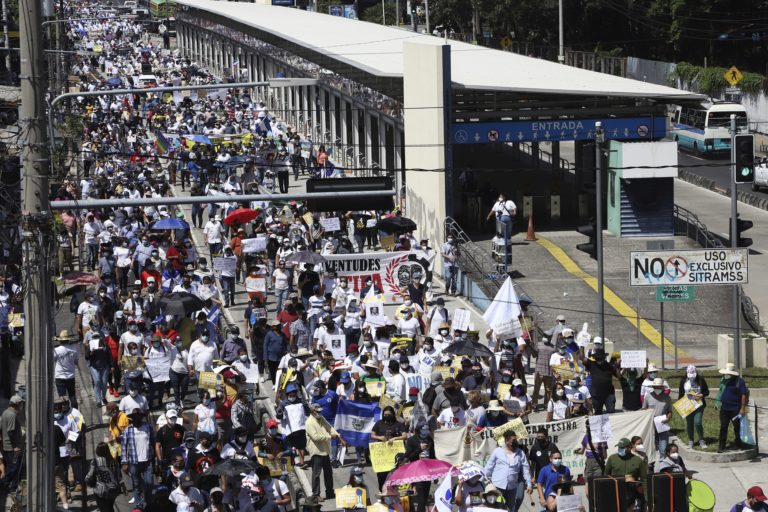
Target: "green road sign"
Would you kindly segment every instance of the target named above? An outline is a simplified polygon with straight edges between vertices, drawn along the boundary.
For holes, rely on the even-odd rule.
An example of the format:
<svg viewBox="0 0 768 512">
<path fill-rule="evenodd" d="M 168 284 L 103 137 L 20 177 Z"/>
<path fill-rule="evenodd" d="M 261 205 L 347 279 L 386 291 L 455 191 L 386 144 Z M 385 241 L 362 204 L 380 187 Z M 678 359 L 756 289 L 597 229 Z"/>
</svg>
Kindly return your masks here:
<svg viewBox="0 0 768 512">
<path fill-rule="evenodd" d="M 693 286 L 671 285 L 673 286 L 656 286 L 656 302 L 690 302 L 695 300 L 695 287 Z"/>
</svg>

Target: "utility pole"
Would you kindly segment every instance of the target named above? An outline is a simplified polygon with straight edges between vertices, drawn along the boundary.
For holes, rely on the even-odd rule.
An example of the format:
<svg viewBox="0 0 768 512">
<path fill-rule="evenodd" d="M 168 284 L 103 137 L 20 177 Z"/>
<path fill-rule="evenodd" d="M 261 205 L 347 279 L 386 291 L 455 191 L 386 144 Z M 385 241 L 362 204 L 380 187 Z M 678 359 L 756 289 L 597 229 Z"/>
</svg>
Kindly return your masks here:
<svg viewBox="0 0 768 512">
<path fill-rule="evenodd" d="M 595 123 L 595 154 L 596 176 L 596 239 L 597 265 L 598 275 L 599 327 L 599 335 L 604 338 L 605 336 L 605 311 L 604 288 L 604 278 L 603 239 L 602 235 L 604 227 L 603 216 L 603 193 L 602 176 L 603 172 L 602 165 L 602 145 L 604 142 L 604 131 L 602 127 L 602 123 L 599 121 Z"/>
<path fill-rule="evenodd" d="M 425 6 L 425 14 L 426 32 L 427 34 L 431 34 L 430 28 L 429 9 L 429 0 L 425 0 L 424 2 Z"/>
<path fill-rule="evenodd" d="M 8 8 L 7 4 L 8 0 L 2 0 L 2 16 L 4 24 L 3 25 L 3 34 L 5 57 L 5 67 L 8 74 L 9 80 L 10 84 L 11 70 L 11 56 L 9 32 L 9 21 Z"/>
<path fill-rule="evenodd" d="M 738 220 L 736 171 L 737 173 L 736 158 L 736 136 L 737 132 L 736 123 L 736 115 L 731 113 L 730 118 L 731 150 L 731 205 L 730 236 L 731 248 L 738 249 L 739 239 L 737 228 Z M 739 371 L 741 368 L 740 317 L 740 308 L 739 285 L 733 285 L 733 298 L 734 350 L 734 363 Z"/>
<path fill-rule="evenodd" d="M 25 408 L 27 425 L 26 446 L 27 510 L 55 510 L 54 483 L 54 462 L 55 458 L 52 421 L 53 383 L 51 284 L 48 267 L 53 257 L 52 219 L 48 197 L 49 155 L 44 96 L 48 87 L 43 58 L 42 3 L 38 0 L 19 0 L 21 83 L 20 127 L 22 127 L 21 156 L 23 191 L 22 220 L 25 324 L 24 337 L 27 398 Z"/>
<path fill-rule="evenodd" d="M 558 62 L 563 64 L 565 60 L 564 53 L 564 37 L 563 4 L 563 0 L 559 0 L 559 35 L 558 58 Z"/>
</svg>

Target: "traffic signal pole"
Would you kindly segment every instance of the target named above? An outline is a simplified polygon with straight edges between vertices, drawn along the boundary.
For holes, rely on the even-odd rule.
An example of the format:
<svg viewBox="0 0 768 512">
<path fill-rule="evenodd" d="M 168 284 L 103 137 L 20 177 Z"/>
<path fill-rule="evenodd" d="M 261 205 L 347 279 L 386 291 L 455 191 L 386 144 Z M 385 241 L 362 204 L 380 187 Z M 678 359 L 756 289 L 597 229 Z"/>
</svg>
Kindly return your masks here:
<svg viewBox="0 0 768 512">
<path fill-rule="evenodd" d="M 732 170 L 731 189 L 731 199 L 730 240 L 732 249 L 738 248 L 739 236 L 737 229 L 738 218 L 737 203 L 737 176 L 736 153 L 736 115 L 731 113 L 730 118 L 731 148 L 731 164 Z M 741 370 L 740 318 L 740 308 L 739 285 L 733 285 L 733 293 L 734 355 L 736 369 Z"/>
<path fill-rule="evenodd" d="M 602 176 L 603 172 L 602 165 L 602 145 L 604 141 L 604 132 L 602 127 L 602 123 L 599 121 L 595 123 L 595 130 L 596 136 L 595 140 L 596 176 L 596 242 L 598 281 L 598 297 L 599 305 L 598 309 L 599 319 L 599 336 L 605 337 L 605 314 L 603 260 L 603 193 Z"/>
</svg>

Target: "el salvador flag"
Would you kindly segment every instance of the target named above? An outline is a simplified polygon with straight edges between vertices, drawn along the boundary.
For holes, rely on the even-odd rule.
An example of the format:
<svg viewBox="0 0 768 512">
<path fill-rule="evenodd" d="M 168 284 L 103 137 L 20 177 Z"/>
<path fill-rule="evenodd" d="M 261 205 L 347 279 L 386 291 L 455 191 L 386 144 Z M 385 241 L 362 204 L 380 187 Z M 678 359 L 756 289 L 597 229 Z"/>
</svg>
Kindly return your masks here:
<svg viewBox="0 0 768 512">
<path fill-rule="evenodd" d="M 370 437 L 374 423 L 380 419 L 381 413 L 378 402 L 370 404 L 366 404 L 348 400 L 340 400 L 338 406 L 335 421 L 335 428 L 339 433 L 343 439 L 353 446 L 362 448 L 367 447 L 370 442 Z"/>
</svg>

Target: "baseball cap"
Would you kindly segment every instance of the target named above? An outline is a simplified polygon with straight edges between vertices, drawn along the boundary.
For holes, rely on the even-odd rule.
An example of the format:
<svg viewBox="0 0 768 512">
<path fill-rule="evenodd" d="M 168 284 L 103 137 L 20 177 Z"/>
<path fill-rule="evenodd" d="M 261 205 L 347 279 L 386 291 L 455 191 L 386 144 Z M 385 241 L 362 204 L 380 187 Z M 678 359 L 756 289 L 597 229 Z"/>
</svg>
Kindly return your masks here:
<svg viewBox="0 0 768 512">
<path fill-rule="evenodd" d="M 409 390 L 408 394 L 412 396 L 413 395 L 417 395 L 419 394 L 419 390 L 418 388 L 414 386 L 415 387 L 410 387 Z"/>
<path fill-rule="evenodd" d="M 617 444 L 616 446 L 620 448 L 625 448 L 629 446 L 630 446 L 631 443 L 629 439 L 627 438 L 621 438 Z"/>
<path fill-rule="evenodd" d="M 348 371 L 342 371 L 340 375 L 340 377 L 339 381 L 343 383 L 349 383 L 351 379 L 350 374 Z"/>
<path fill-rule="evenodd" d="M 747 496 L 761 502 L 764 502 L 768 500 L 768 497 L 765 496 L 761 487 L 757 486 L 754 486 L 747 490 Z"/>
<path fill-rule="evenodd" d="M 275 428 L 279 426 L 279 424 L 277 420 L 275 419 L 271 419 L 267 421 L 266 426 L 268 429 L 271 428 Z"/>
<path fill-rule="evenodd" d="M 147 283 L 154 282 L 156 282 L 156 279 L 155 278 L 150 276 L 151 277 L 147 277 Z"/>
</svg>

